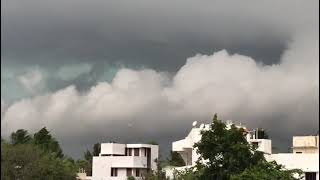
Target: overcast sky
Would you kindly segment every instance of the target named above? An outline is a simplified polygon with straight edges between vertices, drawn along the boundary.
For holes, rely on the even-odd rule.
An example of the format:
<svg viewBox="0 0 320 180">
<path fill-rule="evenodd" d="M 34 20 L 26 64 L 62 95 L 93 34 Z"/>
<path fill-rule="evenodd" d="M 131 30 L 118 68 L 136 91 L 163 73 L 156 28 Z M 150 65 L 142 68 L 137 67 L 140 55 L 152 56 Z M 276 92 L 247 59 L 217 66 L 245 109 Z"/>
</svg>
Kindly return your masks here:
<svg viewBox="0 0 320 180">
<path fill-rule="evenodd" d="M 190 129 L 193 121 L 205 122 L 209 123 L 214 113 L 218 113 L 221 119 L 244 124 L 250 128 L 261 127 L 268 129 L 275 146 L 284 151 L 291 145 L 291 136 L 296 135 L 309 135 L 318 132 L 319 114 L 319 2 L 315 0 L 303 1 L 299 0 L 267 1 L 246 0 L 236 1 L 217 1 L 163 0 L 159 1 L 141 0 L 132 1 L 120 0 L 57 0 L 53 1 L 41 0 L 3 0 L 1 6 L 1 135 L 6 138 L 11 132 L 21 128 L 34 132 L 45 126 L 58 138 L 67 154 L 77 158 L 95 142 L 102 142 L 113 140 L 120 142 L 146 142 L 152 140 L 158 141 L 163 149 L 171 148 L 171 142 L 185 137 Z"/>
</svg>

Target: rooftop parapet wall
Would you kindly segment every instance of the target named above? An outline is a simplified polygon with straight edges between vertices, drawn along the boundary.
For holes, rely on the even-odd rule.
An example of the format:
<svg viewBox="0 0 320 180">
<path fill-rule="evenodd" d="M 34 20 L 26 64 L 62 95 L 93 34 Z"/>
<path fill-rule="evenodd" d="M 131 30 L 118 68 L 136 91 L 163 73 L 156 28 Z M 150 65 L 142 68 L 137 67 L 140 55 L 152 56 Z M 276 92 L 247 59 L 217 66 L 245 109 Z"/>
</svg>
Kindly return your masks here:
<svg viewBox="0 0 320 180">
<path fill-rule="evenodd" d="M 294 136 L 293 139 L 293 148 L 298 147 L 296 148 L 305 147 L 310 147 L 319 148 L 319 136 Z"/>
<path fill-rule="evenodd" d="M 125 144 L 111 143 L 101 143 L 101 151 L 100 155 L 125 155 L 125 150 L 126 146 Z"/>
</svg>

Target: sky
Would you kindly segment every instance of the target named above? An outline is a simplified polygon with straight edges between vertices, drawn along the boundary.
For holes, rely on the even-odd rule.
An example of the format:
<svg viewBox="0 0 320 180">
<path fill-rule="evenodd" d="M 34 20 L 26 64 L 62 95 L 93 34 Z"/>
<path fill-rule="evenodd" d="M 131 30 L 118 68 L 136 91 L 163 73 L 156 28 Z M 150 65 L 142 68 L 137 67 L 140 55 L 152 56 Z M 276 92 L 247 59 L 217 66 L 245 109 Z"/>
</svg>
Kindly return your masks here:
<svg viewBox="0 0 320 180">
<path fill-rule="evenodd" d="M 315 0 L 304 1 L 298 0 L 269 1 L 243 0 L 238 1 L 224 0 L 210 0 L 199 1 L 191 0 L 161 1 L 139 0 L 135 1 L 123 0 L 57 0 L 53 1 L 41 0 L 6 0 L 1 2 L 1 137 L 8 137 L 12 131 L 23 128 L 33 133 L 46 126 L 60 142 L 66 154 L 79 158 L 85 150 L 97 142 L 115 141 L 125 143 L 132 143 L 158 141 L 164 153 L 168 152 L 171 147 L 171 142 L 184 138 L 190 130 L 192 122 L 210 123 L 215 112 L 223 120 L 232 120 L 252 128 L 261 127 L 267 130 L 273 141 L 273 145 L 280 151 L 287 151 L 291 144 L 292 135 L 315 135 L 319 129 L 319 2 Z"/>
</svg>

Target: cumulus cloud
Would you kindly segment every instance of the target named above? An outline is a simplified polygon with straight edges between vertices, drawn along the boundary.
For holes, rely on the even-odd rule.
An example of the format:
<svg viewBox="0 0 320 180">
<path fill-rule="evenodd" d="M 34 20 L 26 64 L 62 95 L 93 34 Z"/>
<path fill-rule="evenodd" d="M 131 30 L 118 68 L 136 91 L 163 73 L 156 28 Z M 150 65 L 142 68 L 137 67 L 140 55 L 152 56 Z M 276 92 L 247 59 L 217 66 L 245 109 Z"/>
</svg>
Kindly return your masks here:
<svg viewBox="0 0 320 180">
<path fill-rule="evenodd" d="M 297 39 L 284 54 L 280 64 L 267 66 L 258 63 L 250 57 L 237 54 L 230 54 L 225 50 L 216 52 L 211 55 L 197 55 L 188 59 L 184 66 L 172 77 L 165 73 L 149 69 L 138 70 L 122 69 L 118 71 L 112 82 L 101 82 L 94 86 L 87 93 L 81 93 L 72 85 L 53 93 L 19 101 L 9 106 L 5 114 L 2 123 L 6 125 L 6 129 L 2 129 L 2 133 L 7 134 L 19 128 L 24 128 L 34 131 L 44 126 L 51 128 L 59 137 L 76 136 L 84 136 L 93 130 L 98 134 L 102 134 L 106 136 L 124 136 L 122 131 L 126 129 L 125 136 L 130 136 L 134 134 L 150 134 L 175 133 L 179 124 L 186 129 L 190 128 L 190 124 L 193 120 L 208 121 L 214 112 L 219 113 L 222 119 L 232 119 L 246 124 L 250 127 L 258 126 L 270 129 L 276 134 L 291 134 L 298 129 L 302 133 L 314 133 L 318 125 L 319 90 L 318 75 L 319 55 L 317 45 L 314 49 L 314 40 L 302 42 Z M 300 58 L 308 58 L 302 68 Z M 301 68 L 308 70 L 301 72 Z"/>
</svg>

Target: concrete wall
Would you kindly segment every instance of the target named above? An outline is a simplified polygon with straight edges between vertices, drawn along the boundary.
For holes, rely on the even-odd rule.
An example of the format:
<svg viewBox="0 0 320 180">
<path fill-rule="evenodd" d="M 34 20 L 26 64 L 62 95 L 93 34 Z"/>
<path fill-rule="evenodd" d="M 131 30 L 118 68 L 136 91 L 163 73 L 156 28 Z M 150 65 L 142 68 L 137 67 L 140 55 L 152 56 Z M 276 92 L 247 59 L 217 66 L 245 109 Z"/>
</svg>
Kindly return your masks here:
<svg viewBox="0 0 320 180">
<path fill-rule="evenodd" d="M 293 139 L 293 147 L 319 147 L 319 136 L 294 136 Z"/>
<path fill-rule="evenodd" d="M 109 143 L 101 143 L 101 151 L 100 153 L 101 155 L 106 154 L 120 155 L 124 155 L 125 153 L 125 149 L 126 145 L 125 144 Z"/>
<path fill-rule="evenodd" d="M 141 172 L 147 169 L 148 160 L 144 153 L 146 147 L 151 149 L 150 155 L 151 161 L 151 170 L 157 170 L 157 160 L 159 156 L 159 149 L 158 145 L 134 144 L 127 144 L 103 143 L 101 147 L 101 151 L 100 156 L 93 157 L 92 176 L 92 180 L 127 180 L 127 168 L 133 169 L 132 174 L 134 177 L 137 167 Z M 111 177 L 111 168 L 117 168 L 118 170 L 117 177 Z M 125 156 L 125 148 L 132 148 L 132 156 Z M 134 156 L 133 148 L 139 148 L 139 156 Z M 102 156 L 107 155 L 109 156 Z M 140 178 L 135 178 L 138 179 Z"/>
<path fill-rule="evenodd" d="M 258 146 L 257 150 L 268 154 L 272 154 L 272 141 L 269 139 L 249 139 L 248 142 L 252 144 L 253 143 L 255 142 L 258 143 Z"/>
<path fill-rule="evenodd" d="M 281 154 L 277 154 L 267 155 L 265 156 L 268 161 L 275 161 L 279 164 L 283 164 L 286 169 L 300 169 L 305 172 L 317 172 L 317 179 L 319 180 L 319 154 L 304 154 L 284 153 L 279 153 Z"/>
<path fill-rule="evenodd" d="M 151 149 L 151 169 L 155 171 L 157 170 L 157 161 L 159 161 L 159 146 L 157 145 L 150 145 Z"/>
<path fill-rule="evenodd" d="M 319 136 L 294 136 L 293 139 L 293 145 L 292 150 L 293 148 L 293 153 L 318 153 L 319 151 Z"/>
</svg>

